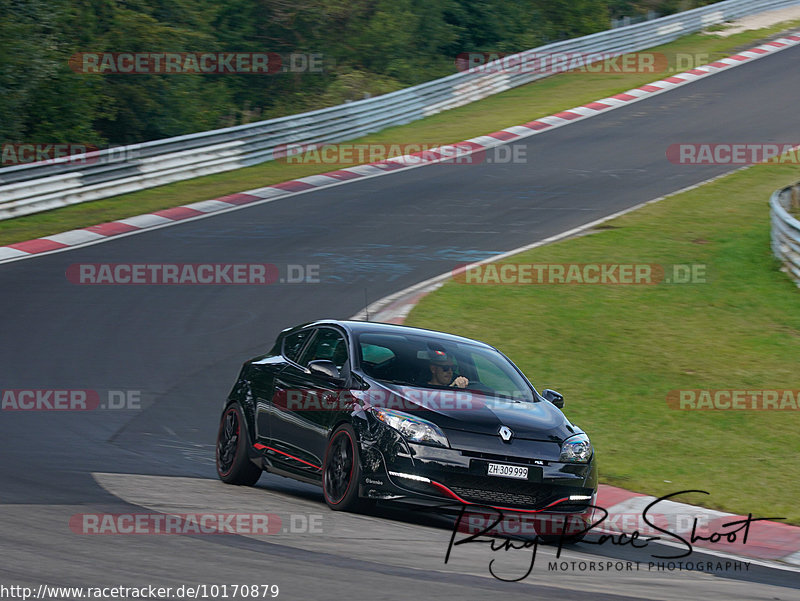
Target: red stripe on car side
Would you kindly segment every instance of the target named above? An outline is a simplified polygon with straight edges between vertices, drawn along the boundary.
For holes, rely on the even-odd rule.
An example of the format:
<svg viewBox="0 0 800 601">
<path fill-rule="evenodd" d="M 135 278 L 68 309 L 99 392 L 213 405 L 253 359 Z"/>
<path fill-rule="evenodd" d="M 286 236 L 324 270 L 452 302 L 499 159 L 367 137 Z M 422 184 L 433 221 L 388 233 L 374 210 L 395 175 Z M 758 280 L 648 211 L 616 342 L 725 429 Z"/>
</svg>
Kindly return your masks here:
<svg viewBox="0 0 800 601">
<path fill-rule="evenodd" d="M 273 451 L 314 468 L 318 470 L 322 469 L 321 467 L 303 460 L 292 455 L 275 448 L 264 445 L 260 443 L 257 443 L 252 446 L 258 450 L 269 450 Z"/>
</svg>

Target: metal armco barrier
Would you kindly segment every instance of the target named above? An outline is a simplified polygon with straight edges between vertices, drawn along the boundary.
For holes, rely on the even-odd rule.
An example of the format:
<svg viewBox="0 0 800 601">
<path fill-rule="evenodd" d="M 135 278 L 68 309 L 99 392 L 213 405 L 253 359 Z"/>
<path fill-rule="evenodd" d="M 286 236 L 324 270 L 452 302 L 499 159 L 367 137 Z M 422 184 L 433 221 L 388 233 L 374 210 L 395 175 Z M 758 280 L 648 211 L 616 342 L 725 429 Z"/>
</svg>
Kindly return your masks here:
<svg viewBox="0 0 800 601">
<path fill-rule="evenodd" d="M 783 264 L 783 268 L 800 288 L 800 220 L 792 216 L 791 211 L 796 215 L 800 214 L 800 183 L 774 192 L 770 199 L 771 227 L 771 242 L 773 253 Z"/>
<path fill-rule="evenodd" d="M 517 69 L 493 69 L 490 64 L 380 96 L 304 113 L 233 127 L 159 140 L 39 163 L 24 164 L 0 169 L 0 220 L 104 198 L 192 178 L 245 167 L 272 160 L 274 150 L 288 144 L 332 143 L 352 139 L 393 126 L 411 122 L 546 77 L 547 73 Z M 649 21 L 542 46 L 514 56 L 522 64 L 527 56 L 550 53 L 602 53 L 606 55 L 634 52 L 666 43 L 686 34 L 746 15 L 798 4 L 800 0 L 728 0 L 715 4 Z"/>
</svg>

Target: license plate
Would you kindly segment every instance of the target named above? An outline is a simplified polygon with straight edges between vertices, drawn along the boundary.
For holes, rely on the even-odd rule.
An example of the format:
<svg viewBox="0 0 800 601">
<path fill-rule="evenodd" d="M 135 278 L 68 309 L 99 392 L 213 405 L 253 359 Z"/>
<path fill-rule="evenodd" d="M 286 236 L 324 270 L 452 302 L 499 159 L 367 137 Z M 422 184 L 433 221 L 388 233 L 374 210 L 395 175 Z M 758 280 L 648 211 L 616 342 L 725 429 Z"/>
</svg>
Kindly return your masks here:
<svg viewBox="0 0 800 601">
<path fill-rule="evenodd" d="M 528 479 L 528 467 L 523 467 L 503 464 L 489 463 L 488 466 L 488 470 L 487 474 L 490 476 L 496 476 L 519 479 Z"/>
</svg>

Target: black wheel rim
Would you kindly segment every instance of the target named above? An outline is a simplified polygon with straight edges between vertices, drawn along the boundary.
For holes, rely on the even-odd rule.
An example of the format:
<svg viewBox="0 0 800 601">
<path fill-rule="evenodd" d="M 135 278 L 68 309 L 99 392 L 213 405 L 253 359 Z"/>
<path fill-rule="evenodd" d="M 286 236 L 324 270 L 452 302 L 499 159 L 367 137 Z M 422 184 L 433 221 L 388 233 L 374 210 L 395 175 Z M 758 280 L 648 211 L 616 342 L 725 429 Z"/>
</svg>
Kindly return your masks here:
<svg viewBox="0 0 800 601">
<path fill-rule="evenodd" d="M 231 470 L 236 457 L 240 431 L 238 415 L 234 409 L 230 409 L 224 416 L 220 429 L 217 446 L 217 455 L 218 467 L 220 474 L 227 475 Z"/>
<path fill-rule="evenodd" d="M 334 504 L 340 503 L 347 493 L 350 486 L 353 465 L 354 451 L 350 436 L 345 432 L 339 432 L 332 441 L 328 453 L 328 460 L 325 473 L 325 492 L 329 501 Z"/>
</svg>

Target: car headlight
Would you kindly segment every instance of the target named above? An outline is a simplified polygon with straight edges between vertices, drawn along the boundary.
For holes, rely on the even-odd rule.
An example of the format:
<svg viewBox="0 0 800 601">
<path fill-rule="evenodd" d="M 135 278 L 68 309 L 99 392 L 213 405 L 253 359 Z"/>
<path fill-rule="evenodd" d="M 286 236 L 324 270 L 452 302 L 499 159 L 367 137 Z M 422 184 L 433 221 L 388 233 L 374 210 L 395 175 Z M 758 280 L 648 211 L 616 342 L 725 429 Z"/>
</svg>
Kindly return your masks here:
<svg viewBox="0 0 800 601">
<path fill-rule="evenodd" d="M 397 431 L 406 439 L 413 442 L 438 445 L 445 447 L 449 447 L 449 443 L 445 434 L 438 426 L 429 421 L 394 410 L 373 407 L 372 410 L 376 418 Z"/>
<path fill-rule="evenodd" d="M 588 463 L 593 454 L 593 449 L 590 440 L 586 434 L 581 433 L 567 439 L 561 446 L 560 461 L 574 463 Z"/>
</svg>

